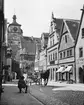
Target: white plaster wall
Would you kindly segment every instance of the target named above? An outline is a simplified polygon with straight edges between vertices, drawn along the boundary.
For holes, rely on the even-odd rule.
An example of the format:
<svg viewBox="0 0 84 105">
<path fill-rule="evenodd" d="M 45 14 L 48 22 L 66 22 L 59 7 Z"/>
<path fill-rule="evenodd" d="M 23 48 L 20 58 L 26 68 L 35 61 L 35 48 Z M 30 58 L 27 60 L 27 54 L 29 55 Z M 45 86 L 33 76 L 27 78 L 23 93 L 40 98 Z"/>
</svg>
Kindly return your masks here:
<svg viewBox="0 0 84 105">
<path fill-rule="evenodd" d="M 46 56 L 45 58 L 46 53 L 46 49 L 42 51 L 41 50 L 40 55 L 39 66 L 40 66 L 44 69 L 42 70 L 46 70 L 47 66 L 46 61 Z"/>
<path fill-rule="evenodd" d="M 79 36 L 77 42 L 76 47 L 75 51 L 76 49 L 75 53 L 76 51 L 76 79 L 78 83 L 79 81 L 79 69 L 78 71 L 79 67 L 82 67 L 80 66 L 84 65 L 84 60 L 80 60 L 83 59 L 84 59 L 84 38 L 82 38 L 82 30 L 81 29 L 84 28 L 84 14 L 83 17 L 82 23 L 80 28 Z M 81 58 L 79 58 L 79 48 L 82 47 L 83 47 L 83 57 Z"/>
<path fill-rule="evenodd" d="M 74 61 L 74 57 L 70 57 L 70 58 L 59 60 L 59 63 L 64 63 L 73 62 Z"/>
</svg>

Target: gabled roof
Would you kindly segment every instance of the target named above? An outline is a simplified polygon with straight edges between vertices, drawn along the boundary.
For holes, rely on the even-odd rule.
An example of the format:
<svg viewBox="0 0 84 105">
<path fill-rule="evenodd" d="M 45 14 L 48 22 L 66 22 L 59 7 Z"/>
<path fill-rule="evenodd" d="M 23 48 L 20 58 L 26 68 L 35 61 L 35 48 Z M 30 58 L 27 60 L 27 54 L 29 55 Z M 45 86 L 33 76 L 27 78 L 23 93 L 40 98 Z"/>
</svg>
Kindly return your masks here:
<svg viewBox="0 0 84 105">
<path fill-rule="evenodd" d="M 80 22 L 77 34 L 75 45 L 76 46 L 78 39 L 81 26 L 84 14 L 84 6 L 83 4 L 83 9 L 81 9 L 82 11 Z"/>
<path fill-rule="evenodd" d="M 59 44 L 61 41 L 61 39 L 63 35 L 62 34 L 63 29 L 64 25 L 64 21 L 65 21 L 71 34 L 74 41 L 76 40 L 77 33 L 79 25 L 79 20 L 69 19 L 63 19 L 61 30 L 60 35 L 60 39 Z M 60 43 L 59 46 L 60 48 Z"/>
<path fill-rule="evenodd" d="M 76 39 L 77 32 L 79 25 L 79 19 L 78 21 L 72 20 L 65 20 L 71 34 L 74 40 Z"/>
</svg>

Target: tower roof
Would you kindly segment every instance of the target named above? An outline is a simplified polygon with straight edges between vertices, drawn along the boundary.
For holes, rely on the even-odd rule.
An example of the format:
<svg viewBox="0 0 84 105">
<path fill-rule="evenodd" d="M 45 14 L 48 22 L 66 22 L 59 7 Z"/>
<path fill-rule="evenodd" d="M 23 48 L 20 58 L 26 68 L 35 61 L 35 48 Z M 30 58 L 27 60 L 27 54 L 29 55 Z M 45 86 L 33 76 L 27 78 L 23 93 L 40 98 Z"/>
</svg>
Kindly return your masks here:
<svg viewBox="0 0 84 105">
<path fill-rule="evenodd" d="M 16 16 L 14 13 L 13 18 L 13 22 L 10 24 L 9 23 L 9 27 L 11 25 L 16 26 L 22 26 L 16 22 L 17 17 Z"/>
<path fill-rule="evenodd" d="M 54 15 L 52 11 L 52 20 L 54 17 Z"/>
<path fill-rule="evenodd" d="M 13 15 L 13 21 L 16 21 L 17 17 L 16 19 L 16 15 Z"/>
</svg>

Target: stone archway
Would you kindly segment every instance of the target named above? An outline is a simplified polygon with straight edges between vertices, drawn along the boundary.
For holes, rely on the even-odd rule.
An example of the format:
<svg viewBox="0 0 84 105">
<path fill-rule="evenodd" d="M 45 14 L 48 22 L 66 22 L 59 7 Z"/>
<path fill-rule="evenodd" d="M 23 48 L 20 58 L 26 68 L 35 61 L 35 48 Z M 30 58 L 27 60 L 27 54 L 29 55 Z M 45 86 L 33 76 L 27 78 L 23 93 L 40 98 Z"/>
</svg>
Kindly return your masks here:
<svg viewBox="0 0 84 105">
<path fill-rule="evenodd" d="M 84 83 L 84 71 L 82 67 L 79 67 L 79 81 L 80 83 Z"/>
</svg>

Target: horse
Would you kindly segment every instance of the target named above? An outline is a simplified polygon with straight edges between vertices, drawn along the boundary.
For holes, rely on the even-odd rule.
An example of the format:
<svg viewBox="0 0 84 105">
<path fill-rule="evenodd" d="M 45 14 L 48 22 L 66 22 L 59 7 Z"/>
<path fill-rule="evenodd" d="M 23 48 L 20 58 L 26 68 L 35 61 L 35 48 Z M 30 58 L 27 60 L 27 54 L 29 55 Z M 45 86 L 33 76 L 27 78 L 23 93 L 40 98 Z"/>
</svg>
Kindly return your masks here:
<svg viewBox="0 0 84 105">
<path fill-rule="evenodd" d="M 48 82 L 50 71 L 49 69 L 44 72 L 41 72 L 40 75 L 40 83 L 42 86 L 42 79 L 44 79 L 44 86 L 46 86 Z"/>
</svg>

